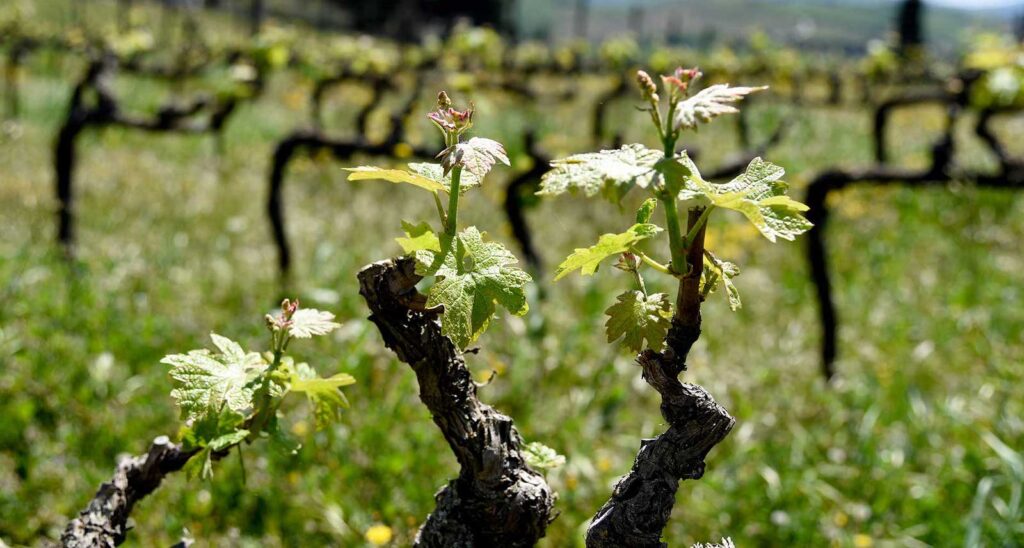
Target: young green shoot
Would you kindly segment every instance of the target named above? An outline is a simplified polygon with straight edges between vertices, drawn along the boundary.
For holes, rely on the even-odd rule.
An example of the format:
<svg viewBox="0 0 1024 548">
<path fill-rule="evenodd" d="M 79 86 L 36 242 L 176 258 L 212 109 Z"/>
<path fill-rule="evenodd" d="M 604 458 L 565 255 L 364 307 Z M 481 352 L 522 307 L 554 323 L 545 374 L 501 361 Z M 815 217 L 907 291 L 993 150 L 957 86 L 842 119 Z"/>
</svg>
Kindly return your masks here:
<svg viewBox="0 0 1024 548">
<path fill-rule="evenodd" d="M 178 403 L 185 424 L 181 433 L 183 449 L 196 451 L 185 466 L 192 476 L 211 477 L 213 458 L 225 455 L 231 448 L 266 437 L 276 446 L 293 455 L 300 447 L 279 426 L 279 409 L 284 398 L 290 393 L 304 394 L 312 406 L 317 429 L 324 428 L 336 419 L 348 403 L 340 389 L 355 382 L 352 376 L 341 373 L 322 379 L 309 364 L 296 361 L 286 354 L 290 341 L 328 334 L 339 326 L 331 313 L 300 307 L 298 302 L 284 299 L 279 315 L 267 315 L 265 319 L 270 336 L 270 350 L 261 353 L 246 350 L 238 343 L 215 333 L 210 334 L 216 351 L 204 349 L 165 356 L 160 362 L 171 366 L 170 375 L 176 385 L 170 394 Z"/>
<path fill-rule="evenodd" d="M 532 281 L 529 275 L 515 266 L 518 261 L 508 249 L 498 243 L 484 240 L 486 235 L 473 226 L 460 230 L 458 223 L 461 197 L 468 191 L 479 186 L 496 163 L 510 164 L 503 145 L 493 140 L 477 137 L 463 141 L 463 136 L 473 126 L 473 107 L 461 111 L 454 108 L 446 93 L 442 91 L 438 97 L 437 109 L 426 116 L 443 135 L 445 148 L 438 154 L 439 163 L 409 163 L 407 169 L 383 169 L 366 165 L 348 169 L 350 181 L 373 179 L 409 184 L 432 193 L 440 228 L 435 230 L 429 222 L 402 222 L 405 237 L 396 239 L 405 253 L 415 258 L 417 275 L 434 277 L 434 284 L 426 290 L 427 308 L 440 312 L 442 331 L 461 349 L 467 348 L 486 330 L 499 304 L 515 315 L 524 315 L 528 309 L 524 286 Z M 443 193 L 447 194 L 447 209 L 442 198 Z"/>
<path fill-rule="evenodd" d="M 685 150 L 677 153 L 677 143 L 683 130 L 693 130 L 721 115 L 739 112 L 734 104 L 761 88 L 712 85 L 690 96 L 691 87 L 702 75 L 697 69 L 680 69 L 662 77 L 664 102 L 653 79 L 641 70 L 636 77 L 651 121 L 660 142 L 660 151 L 638 144 L 627 144 L 616 150 L 579 154 L 552 162 L 552 169 L 542 177 L 540 195 L 556 195 L 568 192 L 581 192 L 587 196 L 601 195 L 617 203 L 634 187 L 652 195 L 638 210 L 634 224 L 622 233 L 602 235 L 594 246 L 576 249 L 557 269 L 556 281 L 578 269 L 582 275 L 593 275 L 605 259 L 619 257 L 616 267 L 631 274 L 636 288 L 625 291 L 607 311 L 606 333 L 610 343 L 622 338 L 627 349 L 637 353 L 645 348 L 660 352 L 671 324 L 698 325 L 701 301 L 721 286 L 733 311 L 742 305 L 733 278 L 739 274 L 739 268 L 704 248 L 704 234 L 713 212 L 720 209 L 737 211 L 745 216 L 768 240 L 792 239 L 812 226 L 801 214 L 808 208 L 787 196 L 783 169 L 756 157 L 741 175 L 722 185 L 704 180 Z M 644 268 L 678 280 L 679 288 L 675 300 L 662 293 L 649 294 L 643 276 Z M 645 243 L 666 231 L 668 238 L 667 263 L 643 250 Z M 660 205 L 664 212 L 664 224 L 652 221 L 653 211 Z M 680 209 L 688 214 L 681 220 Z"/>
</svg>

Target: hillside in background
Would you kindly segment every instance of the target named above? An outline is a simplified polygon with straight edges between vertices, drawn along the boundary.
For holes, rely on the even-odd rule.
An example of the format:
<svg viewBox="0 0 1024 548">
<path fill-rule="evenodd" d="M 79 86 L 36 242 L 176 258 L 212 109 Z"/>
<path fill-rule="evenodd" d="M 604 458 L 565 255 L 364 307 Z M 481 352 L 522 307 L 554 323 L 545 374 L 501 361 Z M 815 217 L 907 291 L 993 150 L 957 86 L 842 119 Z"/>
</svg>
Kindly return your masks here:
<svg viewBox="0 0 1024 548">
<path fill-rule="evenodd" d="M 863 52 L 868 41 L 885 37 L 891 30 L 896 3 L 889 0 L 716 0 L 712 2 L 697 0 L 658 1 L 596 0 L 590 2 L 587 37 L 592 40 L 633 32 L 652 42 L 674 42 L 700 47 L 722 42 L 741 44 L 754 32 L 762 30 L 778 41 L 811 49 L 855 54 Z M 1012 9 L 970 11 L 929 5 L 926 11 L 928 45 L 937 53 L 943 55 L 953 54 L 966 36 L 977 30 L 1008 29 Z M 523 37 L 562 39 L 575 36 L 575 1 L 548 2 L 543 0 L 520 0 L 518 8 Z"/>
</svg>

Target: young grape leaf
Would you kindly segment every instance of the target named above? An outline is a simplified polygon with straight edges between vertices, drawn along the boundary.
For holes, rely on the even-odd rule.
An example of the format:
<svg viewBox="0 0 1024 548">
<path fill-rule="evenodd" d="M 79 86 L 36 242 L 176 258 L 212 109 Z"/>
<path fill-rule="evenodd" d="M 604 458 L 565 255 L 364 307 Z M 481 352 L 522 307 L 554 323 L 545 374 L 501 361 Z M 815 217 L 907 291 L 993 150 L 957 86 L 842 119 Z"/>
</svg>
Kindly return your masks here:
<svg viewBox="0 0 1024 548">
<path fill-rule="evenodd" d="M 703 285 L 700 291 L 706 296 L 715 290 L 720 280 L 723 284 L 730 309 L 734 311 L 740 309 L 742 305 L 738 289 L 733 283 L 733 279 L 741 273 L 738 266 L 731 262 L 720 260 L 708 251 L 704 258 L 705 275 L 702 281 Z"/>
<path fill-rule="evenodd" d="M 629 250 L 639 242 L 653 236 L 662 231 L 657 225 L 646 223 L 644 224 L 635 224 L 625 232 L 617 234 L 605 234 L 601 236 L 596 244 L 588 248 L 577 248 L 557 267 L 555 282 L 577 269 L 580 269 L 582 275 L 593 275 L 597 270 L 601 261 L 609 257 L 618 255 Z"/>
<path fill-rule="evenodd" d="M 440 159 L 444 174 L 448 174 L 452 168 L 458 165 L 463 167 L 465 171 L 471 174 L 481 181 L 484 177 L 497 162 L 510 166 L 510 162 L 502 145 L 496 141 L 490 139 L 474 137 L 463 143 L 459 143 L 447 148 L 438 155 Z"/>
<path fill-rule="evenodd" d="M 210 441 L 207 446 L 211 451 L 216 452 L 222 451 L 244 441 L 249 434 L 249 430 L 241 429 L 220 436 Z"/>
<path fill-rule="evenodd" d="M 185 470 L 189 478 L 201 477 L 205 479 L 212 476 L 212 453 L 225 450 L 245 440 L 251 432 L 240 427 L 244 418 L 241 414 L 226 409 L 219 413 L 207 415 L 193 422 L 190 427 L 184 428 L 181 437 L 184 450 L 200 450 L 185 464 Z"/>
<path fill-rule="evenodd" d="M 192 421 L 188 426 L 183 427 L 180 435 L 184 449 L 188 450 L 206 447 L 214 440 L 223 436 L 239 430 L 246 417 L 240 413 L 225 408 L 218 413 L 212 413 Z"/>
<path fill-rule="evenodd" d="M 351 173 L 348 177 L 348 181 L 372 180 L 382 180 L 394 183 L 404 183 L 409 184 L 434 192 L 442 191 L 447 192 L 447 187 L 439 181 L 429 178 L 417 173 L 399 169 L 384 169 L 372 166 L 361 166 L 353 168 L 344 168 Z"/>
<path fill-rule="evenodd" d="M 637 210 L 635 223 L 640 224 L 644 224 L 649 222 L 657 205 L 657 200 L 654 198 L 647 198 Z"/>
<path fill-rule="evenodd" d="M 609 318 L 605 326 L 609 344 L 624 337 L 623 344 L 634 353 L 643 349 L 643 341 L 647 340 L 647 347 L 656 350 L 660 349 L 669 328 L 672 315 L 672 304 L 667 294 L 659 293 L 648 296 L 639 291 L 628 291 L 618 296 L 617 302 L 605 311 Z"/>
<path fill-rule="evenodd" d="M 542 176 L 540 195 L 556 195 L 571 191 L 580 191 L 589 197 L 602 193 L 609 196 L 620 197 L 634 186 L 647 187 L 657 178 L 657 172 L 652 168 L 663 156 L 663 152 L 649 149 L 640 144 L 627 144 L 618 149 L 591 153 L 579 154 L 551 162 L 552 169 Z"/>
<path fill-rule="evenodd" d="M 446 233 L 441 233 L 438 237 L 438 245 L 436 249 L 421 249 L 413 252 L 413 257 L 416 262 L 415 273 L 423 277 L 432 276 L 436 275 L 439 269 L 443 266 L 454 246 L 453 242 L 457 241 L 457 237 L 450 236 Z"/>
<path fill-rule="evenodd" d="M 184 466 L 184 470 L 188 479 L 210 479 L 213 475 L 213 464 L 212 459 L 213 453 L 224 451 L 240 443 L 246 439 L 249 434 L 248 430 L 241 429 L 225 434 L 214 439 L 205 444 L 199 452 L 192 456 Z"/>
<path fill-rule="evenodd" d="M 485 330 L 496 310 L 496 304 L 501 305 L 514 315 L 524 315 L 528 310 L 524 286 L 532 280 L 528 274 L 513 265 L 518 262 L 512 253 L 500 244 L 493 242 L 484 242 L 481 233 L 473 226 L 460 233 L 452 244 L 446 245 L 442 241 L 442 252 L 422 251 L 417 252 L 417 262 L 439 265 L 434 273 L 437 277 L 435 284 L 429 289 L 427 307 L 443 306 L 442 323 L 442 333 L 449 337 L 460 349 L 464 349 Z"/>
<path fill-rule="evenodd" d="M 232 340 L 215 333 L 211 333 L 210 336 L 214 344 L 221 353 L 227 358 L 235 360 L 244 360 L 247 354 L 238 343 Z"/>
<path fill-rule="evenodd" d="M 451 173 L 444 173 L 442 166 L 435 163 L 410 163 L 408 166 L 410 170 L 417 174 L 440 183 L 443 186 L 446 193 L 450 193 Z M 481 184 L 481 178 L 468 170 L 464 170 L 460 177 L 460 195 Z"/>
<path fill-rule="evenodd" d="M 396 238 L 396 242 L 400 245 L 406 254 L 411 254 L 421 250 L 426 250 L 438 252 L 441 250 L 440 240 L 427 222 L 421 222 L 415 225 L 405 221 L 402 221 L 403 230 L 407 237 L 405 238 Z"/>
<path fill-rule="evenodd" d="M 723 537 L 720 541 L 716 543 L 712 542 L 706 543 L 699 543 L 694 544 L 689 548 L 736 548 L 734 543 L 730 537 Z"/>
<path fill-rule="evenodd" d="M 183 469 L 188 479 L 207 479 L 213 476 L 211 452 L 208 447 L 203 447 L 200 451 L 191 457 L 185 464 Z"/>
<path fill-rule="evenodd" d="M 211 414 L 220 413 L 223 408 L 240 413 L 250 407 L 254 390 L 249 382 L 267 366 L 259 354 L 242 352 L 240 345 L 217 335 L 214 339 L 216 346 L 226 349 L 224 353 L 214 354 L 206 350 L 194 350 L 186 354 L 166 355 L 160 362 L 172 366 L 170 376 L 181 385 L 170 392 L 172 398 L 176 399 L 185 418 L 195 420 Z"/>
<path fill-rule="evenodd" d="M 268 435 L 271 446 L 275 449 L 286 455 L 295 455 L 302 446 L 302 445 L 291 437 L 289 434 L 282 429 L 279 419 L 275 414 L 270 417 L 264 430 Z"/>
<path fill-rule="evenodd" d="M 566 460 L 564 456 L 559 454 L 553 449 L 539 442 L 532 442 L 522 446 L 522 453 L 527 463 L 531 468 L 540 469 L 551 469 L 559 467 L 565 464 Z"/>
<path fill-rule="evenodd" d="M 767 87 L 731 87 L 727 84 L 717 84 L 704 89 L 695 95 L 679 103 L 676 107 L 674 121 L 675 129 L 696 129 L 698 122 L 709 123 L 713 118 L 726 114 L 730 114 L 740 112 L 731 104 L 738 102 L 751 93 L 767 89 Z"/>
<path fill-rule="evenodd" d="M 812 224 L 800 214 L 809 208 L 785 195 L 788 185 L 780 180 L 786 171 L 782 168 L 758 158 L 751 161 L 744 173 L 725 184 L 713 184 L 704 180 L 690 158 L 683 152 L 675 159 L 687 174 L 679 199 L 683 200 L 702 199 L 715 206 L 740 211 L 770 241 L 775 242 L 777 238 L 792 240 L 798 235 L 810 229 Z"/>
<path fill-rule="evenodd" d="M 723 262 L 721 267 L 722 269 L 722 278 L 730 308 L 733 311 L 740 309 L 742 305 L 738 289 L 733 282 L 733 278 L 740 273 L 738 266 L 730 262 Z"/>
<path fill-rule="evenodd" d="M 322 429 L 338 418 L 342 408 L 347 408 L 349 404 L 340 389 L 341 387 L 354 384 L 355 380 L 351 375 L 340 373 L 328 378 L 320 378 L 310 366 L 304 363 L 297 363 L 294 368 L 295 372 L 289 382 L 291 391 L 305 393 L 314 409 L 314 415 L 317 429 Z"/>
<path fill-rule="evenodd" d="M 292 317 L 288 329 L 289 335 L 298 338 L 310 338 L 314 336 L 324 335 L 340 327 L 340 324 L 333 322 L 334 316 L 332 313 L 308 308 L 303 308 L 296 311 Z"/>
</svg>

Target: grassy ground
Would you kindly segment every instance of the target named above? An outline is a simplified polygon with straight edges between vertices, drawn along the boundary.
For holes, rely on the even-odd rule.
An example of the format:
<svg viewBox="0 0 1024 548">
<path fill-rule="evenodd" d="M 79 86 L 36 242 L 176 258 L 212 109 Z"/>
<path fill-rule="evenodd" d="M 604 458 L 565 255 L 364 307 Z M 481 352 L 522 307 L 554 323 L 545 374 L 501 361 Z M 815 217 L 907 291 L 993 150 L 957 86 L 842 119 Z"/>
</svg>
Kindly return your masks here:
<svg viewBox="0 0 1024 548">
<path fill-rule="evenodd" d="M 683 484 L 666 538 L 672 546 L 729 535 L 740 545 L 1018 545 L 1023 533 L 1024 417 L 1024 287 L 1021 283 L 1024 196 L 960 186 L 946 190 L 856 188 L 838 195 L 829 246 L 841 316 L 839 382 L 826 389 L 817 371 L 818 324 L 801 243 L 770 245 L 729 214 L 718 217 L 710 246 L 741 265 L 744 309 L 734 314 L 717 298 L 705 308 L 705 335 L 694 351 L 687 380 L 704 384 L 739 420 L 731 437 L 710 454 L 705 479 Z M 119 453 L 142 451 L 156 435 L 175 432 L 177 420 L 163 355 L 206 345 L 210 330 L 261 346 L 263 314 L 275 304 L 279 291 L 263 201 L 273 143 L 305 119 L 305 83 L 290 74 L 276 76 L 267 97 L 243 108 L 228 127 L 226 156 L 217 156 L 209 138 L 142 135 L 115 129 L 88 133 L 79 144 L 79 260 L 69 267 L 55 249 L 50 145 L 80 62 L 36 56 L 25 76 L 23 122 L 0 141 L 0 511 L 0 539 L 17 546 L 52 539 L 109 474 Z M 335 163 L 302 159 L 289 175 L 286 199 L 297 269 L 290 293 L 338 315 L 345 327 L 329 339 L 295 349 L 323 373 L 348 372 L 359 380 L 347 392 L 353 406 L 339 426 L 314 434 L 301 405 L 290 428 L 307 442 L 296 458 L 283 457 L 260 445 L 244 450 L 246 481 L 236 458 L 223 461 L 210 483 L 175 477 L 137 508 L 129 546 L 169 545 L 187 528 L 201 545 L 363 545 L 366 528 L 378 522 L 394 529 L 396 545 L 407 545 L 432 505 L 432 494 L 456 472 L 454 460 L 418 398 L 414 375 L 384 348 L 358 293 L 354 275 L 363 264 L 397 254 L 399 220 L 431 217 L 433 205 L 419 193 L 379 183 L 347 184 Z M 628 280 L 611 268 L 590 279 L 540 280 L 547 293 L 525 319 L 502 319 L 469 362 L 480 379 L 499 372 L 480 397 L 512 416 L 526 439 L 541 441 L 568 456 L 566 465 L 547 474 L 560 499 L 544 546 L 577 546 L 586 522 L 631 464 L 640 440 L 664 430 L 654 392 L 643 384 L 628 353 L 604 343 L 601 314 Z M 795 116 L 796 125 L 770 159 L 787 167 L 797 189 L 820 167 L 869 161 L 868 114 L 855 108 L 798 111 L 765 103 L 753 108 L 759 135 L 781 116 Z M 601 203 L 564 198 L 544 202 L 529 214 L 548 265 L 605 231 L 621 230 L 628 215 Z M 544 141 L 556 153 L 588 149 L 584 109 L 526 112 L 499 96 L 478 96 L 479 135 L 506 139 L 512 151 L 521 148 L 514 137 L 524 125 L 557 132 Z M 942 114 L 924 109 L 899 116 L 892 129 L 901 159 L 920 165 Z M 499 201 L 507 169 L 469 200 L 464 219 L 510 243 Z M 720 122 L 693 139 L 710 167 L 736 148 L 729 122 Z M 119 88 L 141 104 L 156 101 L 153 87 L 124 80 Z M 642 119 L 623 105 L 615 113 L 632 138 L 642 138 Z M 349 103 L 338 97 L 331 125 L 344 128 Z M 970 144 L 962 160 L 969 165 L 992 165 Z M 1018 120 L 1000 128 L 1019 141 L 1024 127 Z"/>
</svg>

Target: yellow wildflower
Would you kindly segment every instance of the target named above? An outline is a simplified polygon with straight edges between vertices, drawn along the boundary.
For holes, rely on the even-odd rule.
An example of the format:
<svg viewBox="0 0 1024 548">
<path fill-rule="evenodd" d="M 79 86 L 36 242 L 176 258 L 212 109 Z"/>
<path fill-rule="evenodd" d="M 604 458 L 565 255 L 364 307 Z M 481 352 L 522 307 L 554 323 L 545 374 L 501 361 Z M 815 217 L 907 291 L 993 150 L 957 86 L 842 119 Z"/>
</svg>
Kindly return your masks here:
<svg viewBox="0 0 1024 548">
<path fill-rule="evenodd" d="M 392 529 L 389 526 L 381 524 L 375 524 L 368 529 L 365 534 L 365 537 L 368 542 L 375 546 L 382 546 L 390 543 L 393 537 Z"/>
<path fill-rule="evenodd" d="M 864 534 L 856 534 L 853 538 L 853 543 L 856 548 L 869 548 L 873 546 L 873 542 L 872 538 L 868 535 Z"/>
</svg>

